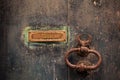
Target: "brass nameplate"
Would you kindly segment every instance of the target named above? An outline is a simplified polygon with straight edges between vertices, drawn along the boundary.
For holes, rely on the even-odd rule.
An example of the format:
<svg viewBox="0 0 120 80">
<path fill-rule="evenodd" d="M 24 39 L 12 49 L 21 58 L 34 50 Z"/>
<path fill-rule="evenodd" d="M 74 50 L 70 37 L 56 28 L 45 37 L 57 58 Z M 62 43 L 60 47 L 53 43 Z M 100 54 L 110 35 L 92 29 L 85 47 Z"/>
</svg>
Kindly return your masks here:
<svg viewBox="0 0 120 80">
<path fill-rule="evenodd" d="M 48 30 L 44 31 L 34 30 L 30 30 L 28 34 L 29 41 L 32 42 L 61 42 L 66 41 L 67 37 L 66 36 L 66 31 L 62 30 Z"/>
</svg>

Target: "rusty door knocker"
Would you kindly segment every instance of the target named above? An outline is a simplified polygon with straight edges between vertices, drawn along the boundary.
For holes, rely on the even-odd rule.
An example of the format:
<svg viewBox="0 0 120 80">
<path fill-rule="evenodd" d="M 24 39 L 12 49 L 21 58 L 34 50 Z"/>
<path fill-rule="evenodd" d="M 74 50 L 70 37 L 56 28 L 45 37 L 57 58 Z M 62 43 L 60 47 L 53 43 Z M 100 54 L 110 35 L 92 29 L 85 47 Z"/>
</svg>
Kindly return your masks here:
<svg viewBox="0 0 120 80">
<path fill-rule="evenodd" d="M 100 53 L 95 50 L 89 48 L 89 45 L 92 39 L 92 36 L 88 34 L 88 39 L 86 40 L 82 40 L 81 37 L 82 35 L 81 34 L 77 36 L 77 38 L 79 45 L 78 43 L 79 47 L 77 48 L 73 48 L 69 50 L 65 53 L 65 61 L 66 63 L 69 67 L 77 70 L 80 71 L 94 70 L 99 67 L 102 61 L 102 59 Z M 68 58 L 72 52 L 79 52 L 80 57 L 81 56 L 82 57 L 86 57 L 91 53 L 97 56 L 98 60 L 98 61 L 95 65 L 91 65 L 89 66 L 84 64 L 84 62 L 83 62 L 79 64 L 72 64 L 68 59 Z M 74 54 L 78 54 L 78 53 L 76 53 Z"/>
</svg>

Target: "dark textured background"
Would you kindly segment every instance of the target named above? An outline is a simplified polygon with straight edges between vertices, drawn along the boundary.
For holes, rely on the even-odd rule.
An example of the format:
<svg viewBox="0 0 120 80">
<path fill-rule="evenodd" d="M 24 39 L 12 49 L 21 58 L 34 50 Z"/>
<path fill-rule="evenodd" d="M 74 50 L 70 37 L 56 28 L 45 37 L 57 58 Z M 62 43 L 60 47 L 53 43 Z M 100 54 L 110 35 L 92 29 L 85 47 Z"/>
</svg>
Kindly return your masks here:
<svg viewBox="0 0 120 80">
<path fill-rule="evenodd" d="M 100 6 L 96 6 L 93 4 L 94 0 L 0 0 L 0 80 L 83 80 L 119 80 L 120 78 L 120 44 L 120 0 L 101 0 L 101 4 Z M 83 78 L 82 76 L 75 71 L 70 69 L 65 65 L 64 58 L 64 52 L 72 47 L 75 47 L 76 42 L 74 41 L 75 39 L 75 35 L 79 34 L 80 33 L 87 33 L 91 34 L 93 38 L 91 46 L 95 49 L 101 53 L 103 60 L 101 65 L 99 69 L 86 77 Z M 64 25 L 69 26 L 70 30 L 70 43 L 67 44 L 69 45 L 58 45 L 60 44 L 50 45 L 38 46 L 38 47 L 34 49 L 30 49 L 26 47 L 21 39 L 21 34 L 24 28 L 28 26 L 28 25 L 34 27 L 46 26 L 50 26 L 52 29 L 52 26 L 57 27 Z"/>
</svg>

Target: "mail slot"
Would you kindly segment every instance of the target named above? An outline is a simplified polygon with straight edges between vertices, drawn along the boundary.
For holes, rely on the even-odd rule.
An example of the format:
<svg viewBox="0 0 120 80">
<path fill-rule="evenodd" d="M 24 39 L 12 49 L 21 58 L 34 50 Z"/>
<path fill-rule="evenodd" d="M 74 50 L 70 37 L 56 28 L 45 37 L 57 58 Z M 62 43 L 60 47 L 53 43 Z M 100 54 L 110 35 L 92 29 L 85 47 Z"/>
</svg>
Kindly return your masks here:
<svg viewBox="0 0 120 80">
<path fill-rule="evenodd" d="M 23 29 L 21 37 L 22 42 L 28 47 L 30 48 L 37 47 L 39 46 L 37 45 L 41 45 L 52 44 L 50 45 L 55 44 L 61 46 L 63 44 L 68 44 L 69 43 L 70 35 L 70 31 L 68 27 L 69 26 L 60 26 L 58 27 L 54 26 L 56 27 L 53 26 L 52 28 L 50 27 L 45 26 L 47 27 L 33 28 L 29 26 L 24 28 Z"/>
<path fill-rule="evenodd" d="M 28 36 L 30 42 L 61 42 L 66 41 L 66 32 L 63 30 L 47 30 L 43 31 L 39 30 L 33 30 L 29 31 L 29 35 L 28 33 L 29 38 Z"/>
</svg>

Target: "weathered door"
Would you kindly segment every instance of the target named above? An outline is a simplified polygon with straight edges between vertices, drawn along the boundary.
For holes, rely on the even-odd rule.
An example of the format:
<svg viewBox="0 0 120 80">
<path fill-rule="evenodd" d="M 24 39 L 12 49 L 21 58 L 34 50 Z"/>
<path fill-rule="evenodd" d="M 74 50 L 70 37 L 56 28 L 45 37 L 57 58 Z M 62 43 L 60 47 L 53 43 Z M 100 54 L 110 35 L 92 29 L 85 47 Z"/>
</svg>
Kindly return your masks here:
<svg viewBox="0 0 120 80">
<path fill-rule="evenodd" d="M 120 80 L 120 24 L 120 0 L 0 0 L 0 80 Z M 83 34 L 81 33 L 86 33 L 91 35 L 92 37 L 92 41 L 91 46 L 101 54 L 102 58 L 102 63 L 97 70 L 90 72 L 88 75 L 84 76 L 80 73 L 68 67 L 65 63 L 64 56 L 66 51 L 70 49 L 71 48 L 76 47 L 77 42 L 75 40 L 75 36 L 78 34 Z M 35 48 L 31 48 L 30 45 L 26 46 L 21 36 L 24 30 L 24 29 L 29 26 L 33 29 L 43 28 L 47 28 L 51 29 L 55 28 L 59 29 L 64 26 L 68 29 L 67 32 L 68 32 L 67 37 L 68 37 L 67 42 L 61 44 L 52 43 L 48 44 L 47 42 L 43 44 L 38 45 L 34 45 Z M 93 57 L 89 57 L 94 60 Z M 72 58 L 71 61 L 73 60 Z"/>
</svg>

